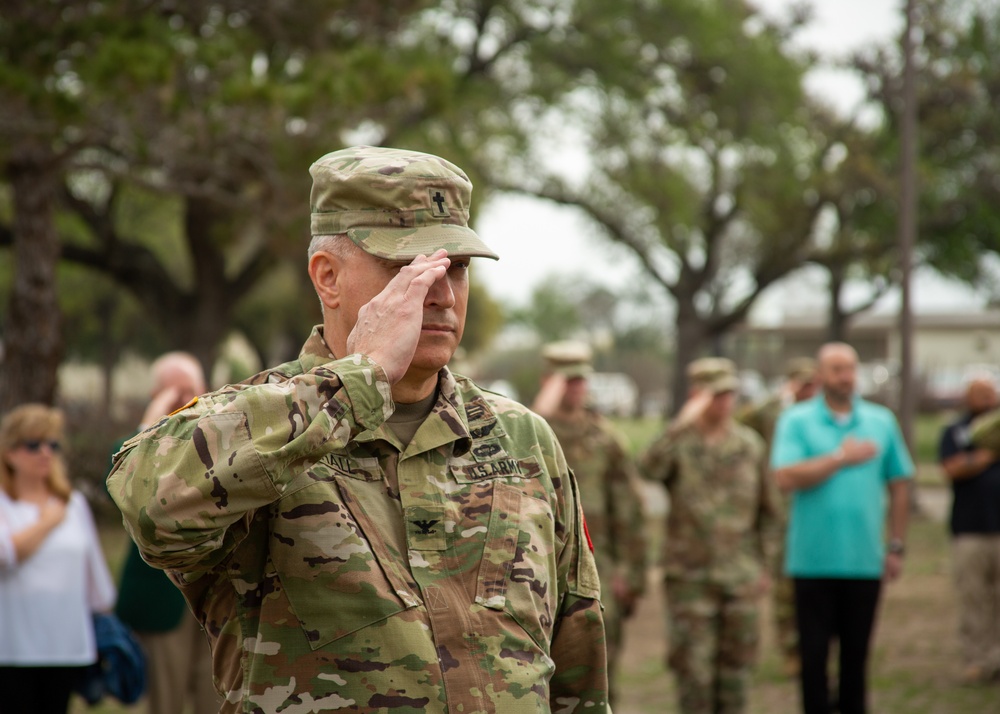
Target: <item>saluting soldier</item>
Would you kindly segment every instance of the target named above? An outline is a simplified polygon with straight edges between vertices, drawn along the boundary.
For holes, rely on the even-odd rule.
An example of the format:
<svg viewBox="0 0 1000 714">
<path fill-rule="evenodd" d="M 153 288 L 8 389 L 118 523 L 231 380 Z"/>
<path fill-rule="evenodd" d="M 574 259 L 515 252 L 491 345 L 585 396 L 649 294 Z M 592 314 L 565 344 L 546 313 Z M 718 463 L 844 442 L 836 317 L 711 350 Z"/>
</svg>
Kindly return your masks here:
<svg viewBox="0 0 1000 714">
<path fill-rule="evenodd" d="M 645 587 L 647 552 L 642 484 L 630 455 L 624 435 L 590 405 L 588 386 L 592 365 L 592 350 L 583 342 L 561 341 L 548 344 L 541 350 L 547 364 L 542 386 L 531 407 L 548 421 L 563 448 L 569 466 L 576 478 L 600 577 L 608 655 L 609 682 L 613 693 L 616 667 L 622 646 L 624 619 L 630 616 Z"/>
<path fill-rule="evenodd" d="M 675 419 L 639 460 L 642 474 L 665 484 L 670 496 L 664 564 L 669 636 L 669 666 L 675 673 L 680 711 L 684 714 L 736 714 L 747 711 L 747 692 L 756 658 L 759 635 L 758 613 L 760 598 L 767 590 L 780 539 L 781 522 L 776 490 L 766 470 L 766 446 L 759 435 L 733 418 L 738 381 L 734 364 L 725 358 L 704 358 L 689 364 L 690 395 Z"/>
<path fill-rule="evenodd" d="M 785 372 L 785 380 L 780 389 L 761 402 L 750 405 L 739 412 L 738 421 L 752 428 L 764 438 L 769 453 L 778 417 L 787 407 L 814 397 L 819 389 L 816 360 L 809 357 L 798 357 L 788 360 Z M 783 665 L 786 676 L 797 678 L 801 667 L 795 612 L 794 582 L 783 571 L 785 537 L 781 537 L 779 552 L 772 575 L 772 601 L 777 641 L 784 660 Z M 783 524 L 787 525 L 789 496 L 782 494 L 778 501 L 780 505 Z"/>
<path fill-rule="evenodd" d="M 327 154 L 312 165 L 311 226 L 308 271 L 323 307 L 323 323 L 314 329 L 296 360 L 199 398 L 124 444 L 109 478 L 109 488 L 146 560 L 169 571 L 210 636 L 217 685 L 227 698 L 223 711 L 269 714 L 294 711 L 435 712 L 607 711 L 606 661 L 597 571 L 584 531 L 577 486 L 550 427 L 520 404 L 487 392 L 447 369 L 464 331 L 471 257 L 498 257 L 468 226 L 471 185 L 463 170 L 438 156 L 390 148 L 354 147 Z"/>
</svg>

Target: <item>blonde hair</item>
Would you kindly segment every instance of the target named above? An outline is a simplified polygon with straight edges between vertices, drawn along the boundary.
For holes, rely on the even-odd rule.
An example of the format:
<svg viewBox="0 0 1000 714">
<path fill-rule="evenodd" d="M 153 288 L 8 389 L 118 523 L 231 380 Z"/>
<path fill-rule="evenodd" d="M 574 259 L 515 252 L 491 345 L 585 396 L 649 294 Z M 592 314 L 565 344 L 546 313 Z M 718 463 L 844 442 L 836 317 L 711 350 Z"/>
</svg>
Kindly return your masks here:
<svg viewBox="0 0 1000 714">
<path fill-rule="evenodd" d="M 7 460 L 6 455 L 24 441 L 35 440 L 62 440 L 64 433 L 64 416 L 61 410 L 42 404 L 31 403 L 18 406 L 7 413 L 0 422 L 0 486 L 12 498 L 17 498 L 13 470 Z M 68 502 L 72 488 L 68 476 L 66 465 L 61 453 L 55 453 L 47 480 L 47 485 L 52 494 Z"/>
</svg>

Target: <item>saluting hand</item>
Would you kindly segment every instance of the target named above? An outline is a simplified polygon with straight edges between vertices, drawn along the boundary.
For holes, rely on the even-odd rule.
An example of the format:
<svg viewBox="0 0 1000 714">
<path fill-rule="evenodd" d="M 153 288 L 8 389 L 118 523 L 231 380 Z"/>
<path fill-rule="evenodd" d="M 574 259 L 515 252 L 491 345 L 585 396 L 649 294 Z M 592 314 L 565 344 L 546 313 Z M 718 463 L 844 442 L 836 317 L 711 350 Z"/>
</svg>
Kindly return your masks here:
<svg viewBox="0 0 1000 714">
<path fill-rule="evenodd" d="M 421 333 L 425 300 L 431 287 L 445 277 L 451 262 L 442 248 L 429 256 L 418 255 L 409 265 L 402 267 L 381 292 L 359 310 L 357 321 L 347 338 L 348 353 L 360 353 L 368 355 L 384 369 L 391 385 L 399 382 L 407 371 L 414 356 Z"/>
<path fill-rule="evenodd" d="M 706 389 L 698 389 L 689 397 L 680 410 L 674 420 L 671 429 L 675 431 L 685 428 L 698 420 L 712 402 L 714 397 L 713 393 Z"/>
</svg>

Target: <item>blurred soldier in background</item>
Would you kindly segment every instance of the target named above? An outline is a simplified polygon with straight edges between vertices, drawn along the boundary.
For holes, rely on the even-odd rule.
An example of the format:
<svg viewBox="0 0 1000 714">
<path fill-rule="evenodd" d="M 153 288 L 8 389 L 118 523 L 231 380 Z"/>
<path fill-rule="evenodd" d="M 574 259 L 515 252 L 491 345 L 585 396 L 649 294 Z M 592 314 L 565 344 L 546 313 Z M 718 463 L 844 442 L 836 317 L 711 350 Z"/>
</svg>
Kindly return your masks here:
<svg viewBox="0 0 1000 714">
<path fill-rule="evenodd" d="M 768 587 L 781 536 L 781 520 L 777 502 L 778 496 L 766 468 L 766 446 L 758 434 L 734 420 L 733 413 L 738 385 L 735 366 L 729 359 L 704 358 L 688 365 L 690 395 L 675 419 L 639 461 L 643 475 L 664 483 L 670 496 L 664 564 L 670 646 L 669 664 L 676 676 L 681 714 L 737 714 L 746 711 L 748 690 L 759 639 L 758 603 Z"/>
<path fill-rule="evenodd" d="M 569 466 L 575 474 L 600 577 L 608 654 L 609 683 L 613 685 L 618 657 L 621 651 L 624 619 L 632 614 L 637 599 L 644 591 L 647 560 L 647 550 L 642 485 L 628 451 L 624 437 L 610 422 L 588 405 L 588 375 L 592 372 L 590 348 L 586 344 L 566 341 L 547 344 L 542 353 L 547 362 L 547 371 L 532 408 L 549 422 L 563 449 Z"/>
<path fill-rule="evenodd" d="M 763 437 L 770 452 L 774 431 L 779 416 L 786 407 L 816 396 L 818 387 L 816 362 L 812 357 L 791 358 L 786 366 L 785 380 L 781 388 L 768 398 L 741 410 L 737 420 L 752 428 Z M 790 677 L 798 677 L 800 662 L 794 604 L 794 585 L 792 580 L 783 574 L 784 544 L 785 540 L 782 536 L 780 550 L 772 576 L 773 582 L 772 595 L 777 641 L 783 655 L 785 674 Z M 783 524 L 787 524 L 788 506 L 788 496 L 779 499 Z"/>
<path fill-rule="evenodd" d="M 966 413 L 957 421 L 947 427 L 941 437 L 939 453 L 941 468 L 954 490 L 949 527 L 953 537 L 953 571 L 959 615 L 959 640 L 962 663 L 961 681 L 970 684 L 987 682 L 1000 676 L 1000 452 L 972 442 L 971 425 L 979 417 L 995 410 L 998 406 L 996 384 L 989 378 L 976 378 L 968 383 L 965 396 Z"/>
<path fill-rule="evenodd" d="M 213 685 L 211 653 L 208 640 L 178 589 L 163 571 L 146 564 L 134 542 L 130 542 L 121 577 L 116 613 L 122 621 L 134 630 L 146 654 L 148 685 L 147 699 L 149 714 L 178 714 L 190 703 L 190 714 L 210 714 L 219 711 L 222 702 Z M 137 430 L 142 431 L 207 390 L 202 366 L 193 355 L 183 352 L 168 352 L 154 361 L 151 368 L 154 383 L 150 399 Z M 114 446 L 113 455 L 124 443 L 124 439 Z"/>
</svg>

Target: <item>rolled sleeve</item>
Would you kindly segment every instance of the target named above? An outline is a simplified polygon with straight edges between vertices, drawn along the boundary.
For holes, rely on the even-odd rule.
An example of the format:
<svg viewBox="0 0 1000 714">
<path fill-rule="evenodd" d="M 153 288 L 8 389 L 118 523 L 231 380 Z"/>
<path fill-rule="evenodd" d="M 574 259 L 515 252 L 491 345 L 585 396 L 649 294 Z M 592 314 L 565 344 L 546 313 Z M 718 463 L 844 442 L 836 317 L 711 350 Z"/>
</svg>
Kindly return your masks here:
<svg viewBox="0 0 1000 714">
<path fill-rule="evenodd" d="M 252 512 L 279 499 L 292 476 L 310 468 L 332 450 L 343 447 L 361 432 L 381 425 L 394 409 L 385 370 L 363 355 L 352 355 L 282 381 L 230 387 L 207 396 L 128 441 L 118 453 L 108 481 L 109 492 L 121 510 L 125 523 L 148 563 L 185 572 L 213 567 L 224 559 L 246 531 Z"/>
</svg>

